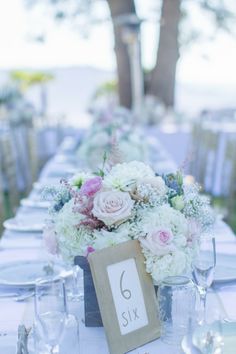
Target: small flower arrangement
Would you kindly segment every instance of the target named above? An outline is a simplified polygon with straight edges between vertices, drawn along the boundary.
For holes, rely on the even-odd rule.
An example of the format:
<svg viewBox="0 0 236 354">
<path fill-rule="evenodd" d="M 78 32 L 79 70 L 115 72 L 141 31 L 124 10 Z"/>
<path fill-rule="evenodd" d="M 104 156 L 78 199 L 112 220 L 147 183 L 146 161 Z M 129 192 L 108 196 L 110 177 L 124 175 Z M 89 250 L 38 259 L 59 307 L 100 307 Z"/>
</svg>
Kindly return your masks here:
<svg viewBox="0 0 236 354">
<path fill-rule="evenodd" d="M 151 274 L 155 284 L 159 284 L 165 276 L 177 275 L 190 270 L 192 259 L 197 249 L 198 239 L 201 234 L 209 231 L 214 221 L 214 217 L 208 201 L 200 195 L 197 185 L 185 185 L 183 177 L 181 172 L 161 176 L 157 176 L 149 166 L 137 161 L 132 162 L 116 164 L 108 172 L 100 171 L 99 175 L 82 173 L 78 173 L 69 181 L 62 181 L 61 190 L 55 194 L 55 202 L 51 208 L 53 223 L 45 233 L 46 240 L 50 240 L 50 248 L 54 250 L 58 249 L 63 258 L 73 261 L 74 256 L 81 255 L 86 256 L 91 252 L 111 246 L 133 239 L 139 239 L 145 259 L 147 272 Z M 53 248 L 52 243 L 53 237 L 56 244 Z"/>
<path fill-rule="evenodd" d="M 96 168 L 100 159 L 104 152 L 108 155 L 111 153 L 115 141 L 119 141 L 119 148 L 122 160 L 128 162 L 134 160 L 146 161 L 148 157 L 148 148 L 145 142 L 145 140 L 140 130 L 132 124 L 133 119 L 130 111 L 122 107 L 118 107 L 110 112 L 107 111 L 99 113 L 95 118 L 91 128 L 82 141 L 77 151 L 77 156 L 87 164 L 89 168 L 94 169 Z"/>
</svg>

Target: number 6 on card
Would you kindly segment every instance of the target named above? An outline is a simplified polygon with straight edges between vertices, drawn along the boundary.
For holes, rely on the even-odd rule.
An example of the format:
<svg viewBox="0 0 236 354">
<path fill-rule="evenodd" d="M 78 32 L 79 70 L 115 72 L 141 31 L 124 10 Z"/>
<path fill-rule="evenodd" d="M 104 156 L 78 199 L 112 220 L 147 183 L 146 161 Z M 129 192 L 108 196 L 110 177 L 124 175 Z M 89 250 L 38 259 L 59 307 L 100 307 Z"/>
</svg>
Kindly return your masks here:
<svg viewBox="0 0 236 354">
<path fill-rule="evenodd" d="M 160 325 L 158 315 L 155 292 L 150 275 L 146 273 L 143 255 L 138 240 L 130 241 L 89 254 L 89 261 L 98 300 L 100 310 L 106 334 L 110 352 L 112 354 L 123 354 L 155 339 L 160 336 Z"/>
</svg>

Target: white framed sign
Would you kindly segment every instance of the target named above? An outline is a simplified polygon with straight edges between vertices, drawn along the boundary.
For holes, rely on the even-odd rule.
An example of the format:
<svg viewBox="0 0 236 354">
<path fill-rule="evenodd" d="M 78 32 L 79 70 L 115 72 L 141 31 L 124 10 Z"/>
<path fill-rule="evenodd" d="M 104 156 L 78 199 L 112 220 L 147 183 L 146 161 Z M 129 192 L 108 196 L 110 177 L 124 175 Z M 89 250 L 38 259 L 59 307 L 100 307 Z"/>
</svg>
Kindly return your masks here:
<svg viewBox="0 0 236 354">
<path fill-rule="evenodd" d="M 146 273 L 144 259 L 139 242 L 136 240 L 130 241 L 89 254 L 89 261 L 97 296 L 100 310 L 111 354 L 123 354 L 155 339 L 160 336 L 160 324 L 158 314 L 156 296 L 150 275 Z"/>
</svg>

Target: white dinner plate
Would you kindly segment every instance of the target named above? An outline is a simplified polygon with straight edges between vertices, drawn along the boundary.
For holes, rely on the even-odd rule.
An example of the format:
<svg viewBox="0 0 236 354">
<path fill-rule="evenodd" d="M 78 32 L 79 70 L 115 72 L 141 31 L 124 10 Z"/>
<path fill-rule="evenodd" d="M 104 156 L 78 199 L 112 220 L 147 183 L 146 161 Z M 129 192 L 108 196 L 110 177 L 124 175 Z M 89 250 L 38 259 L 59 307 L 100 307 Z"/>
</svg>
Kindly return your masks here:
<svg viewBox="0 0 236 354">
<path fill-rule="evenodd" d="M 236 342 L 236 322 L 222 323 L 220 323 L 220 324 L 216 322 L 211 325 L 201 326 L 200 326 L 195 330 L 193 334 L 192 341 L 195 347 L 202 351 L 204 350 L 204 340 L 207 337 L 213 336 L 219 332 L 222 337 L 223 352 L 226 354 L 235 354 Z"/>
<path fill-rule="evenodd" d="M 44 261 L 19 261 L 15 262 L 10 262 L 6 264 L 0 266 L 0 287 L 26 288 L 30 288 L 34 287 L 35 281 L 36 279 L 47 276 L 53 276 L 56 280 L 59 276 L 66 277 L 72 274 L 71 271 L 66 271 L 62 264 L 58 263 L 50 264 Z"/>
<path fill-rule="evenodd" d="M 16 353 L 17 343 L 17 334 L 15 333 L 10 333 L 2 331 L 0 331 L 0 353 L 7 354 L 11 354 Z"/>
<path fill-rule="evenodd" d="M 26 199 L 22 199 L 20 203 L 21 203 L 22 206 L 36 208 L 41 208 L 48 209 L 50 207 L 51 203 L 51 202 L 46 200 L 36 199 L 24 198 Z"/>
<path fill-rule="evenodd" d="M 4 221 L 3 225 L 7 230 L 21 232 L 41 232 L 43 231 L 44 223 L 42 222 L 37 222 L 29 217 L 30 218 L 11 218 Z"/>
</svg>

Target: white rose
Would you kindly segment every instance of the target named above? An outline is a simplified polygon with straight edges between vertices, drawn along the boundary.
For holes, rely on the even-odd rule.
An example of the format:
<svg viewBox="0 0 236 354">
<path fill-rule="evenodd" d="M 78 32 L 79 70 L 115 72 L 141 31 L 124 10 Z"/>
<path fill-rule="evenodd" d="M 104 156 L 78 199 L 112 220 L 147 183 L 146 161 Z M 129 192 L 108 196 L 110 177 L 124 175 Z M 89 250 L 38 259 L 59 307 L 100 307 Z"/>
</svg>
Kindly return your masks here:
<svg viewBox="0 0 236 354">
<path fill-rule="evenodd" d="M 114 225 L 118 225 L 127 220 L 131 216 L 131 212 L 134 204 L 134 202 L 131 198 L 128 192 L 110 191 L 102 192 L 97 193 L 94 199 L 94 206 L 92 211 L 93 215 L 103 222 L 108 226 Z"/>
</svg>

